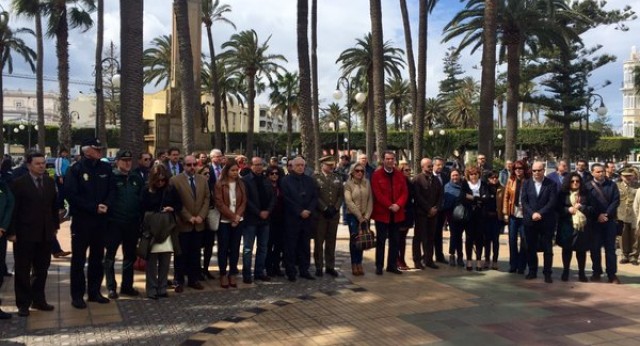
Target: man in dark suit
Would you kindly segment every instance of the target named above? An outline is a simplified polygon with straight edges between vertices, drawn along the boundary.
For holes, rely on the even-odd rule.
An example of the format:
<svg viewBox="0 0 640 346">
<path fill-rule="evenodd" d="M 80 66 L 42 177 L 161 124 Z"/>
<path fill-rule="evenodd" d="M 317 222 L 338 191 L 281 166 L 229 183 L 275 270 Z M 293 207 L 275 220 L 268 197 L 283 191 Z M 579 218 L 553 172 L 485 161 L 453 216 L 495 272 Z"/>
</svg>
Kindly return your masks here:
<svg viewBox="0 0 640 346">
<path fill-rule="evenodd" d="M 557 184 L 557 190 L 560 191 L 563 183 L 564 179 L 568 177 L 569 172 L 568 171 L 568 164 L 566 160 L 561 160 L 557 162 L 557 167 L 555 172 L 552 172 L 547 175 L 547 178 L 551 180 Z"/>
<path fill-rule="evenodd" d="M 523 221 L 525 229 L 525 237 L 529 248 L 528 255 L 528 260 L 529 272 L 525 279 L 534 279 L 537 277 L 538 263 L 538 258 L 537 251 L 540 250 L 544 252 L 544 263 L 543 272 L 546 283 L 552 283 L 551 270 L 553 257 L 552 242 L 554 231 L 556 224 L 556 216 L 555 209 L 557 194 L 557 187 L 555 183 L 544 176 L 545 164 L 539 161 L 535 161 L 532 167 L 532 179 L 527 180 L 523 183 L 521 199 L 523 210 Z"/>
<path fill-rule="evenodd" d="M 443 230 L 446 217 L 445 213 L 439 206 L 435 231 L 434 242 L 434 249 L 436 262 L 447 264 L 449 263 L 445 258 L 443 250 Z M 444 190 L 444 186 L 450 181 L 450 171 L 445 166 L 445 160 L 441 157 L 435 157 L 433 160 L 433 176 L 437 179 Z"/>
<path fill-rule="evenodd" d="M 138 156 L 138 166 L 133 171 L 134 174 L 140 176 L 145 183 L 147 183 L 150 169 L 152 162 L 152 157 L 150 153 L 146 152 L 141 152 Z"/>
<path fill-rule="evenodd" d="M 413 251 L 413 257 L 416 268 L 423 269 L 427 267 L 438 270 L 438 266 L 434 262 L 434 241 L 438 212 L 441 208 L 443 197 L 443 187 L 440 182 L 433 174 L 433 164 L 431 158 L 422 158 L 421 163 L 422 173 L 417 175 L 414 180 L 413 185 L 415 193 L 415 222 L 416 222 L 412 247 Z M 424 258 L 424 266 L 422 263 Z"/>
<path fill-rule="evenodd" d="M 588 162 L 584 159 L 578 159 L 576 163 L 576 172 L 582 177 L 584 182 L 588 182 L 593 179 L 592 175 L 589 171 Z"/>
<path fill-rule="evenodd" d="M 28 173 L 13 181 L 11 188 L 15 198 L 15 205 L 8 239 L 14 242 L 15 274 L 15 293 L 19 316 L 25 317 L 29 315 L 29 306 L 35 309 L 45 311 L 51 311 L 55 308 L 46 302 L 45 287 L 48 269 L 50 265 L 50 254 L 53 240 L 59 227 L 58 207 L 56 203 L 57 195 L 54 180 L 46 174 L 46 164 L 44 155 L 40 153 L 31 153 L 26 156 Z"/>
<path fill-rule="evenodd" d="M 223 156 L 221 149 L 212 149 L 210 153 L 210 158 L 208 183 L 209 191 L 210 189 L 211 200 L 209 208 L 211 209 L 215 209 L 214 193 L 213 193 L 215 186 L 224 166 L 222 162 Z M 204 232 L 203 239 L 203 259 L 202 274 L 201 272 L 202 279 L 215 279 L 214 275 L 209 271 L 209 267 L 215 243 L 216 231 L 207 228 Z"/>
<path fill-rule="evenodd" d="M 171 176 L 175 176 L 183 172 L 183 166 L 180 162 L 180 151 L 178 148 L 174 147 L 168 150 L 168 161 L 166 162 L 166 166 L 171 175 Z"/>
</svg>

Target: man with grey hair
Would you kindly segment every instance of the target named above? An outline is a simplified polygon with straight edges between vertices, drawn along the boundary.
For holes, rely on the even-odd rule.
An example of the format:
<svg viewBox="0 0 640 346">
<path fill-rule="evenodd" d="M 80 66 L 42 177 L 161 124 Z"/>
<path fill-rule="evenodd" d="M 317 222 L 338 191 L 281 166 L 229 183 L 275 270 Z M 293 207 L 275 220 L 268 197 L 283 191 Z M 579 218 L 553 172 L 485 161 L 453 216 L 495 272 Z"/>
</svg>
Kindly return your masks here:
<svg viewBox="0 0 640 346">
<path fill-rule="evenodd" d="M 309 273 L 310 261 L 310 239 L 313 226 L 313 222 L 312 213 L 316 211 L 317 203 L 317 189 L 314 179 L 305 174 L 305 160 L 297 156 L 292 163 L 292 169 L 287 176 L 282 179 L 281 186 L 284 198 L 285 220 L 286 229 L 285 234 L 284 259 L 287 277 L 289 281 L 296 281 L 296 270 L 295 266 L 298 265 L 298 272 L 300 277 L 310 280 L 316 279 Z"/>
<path fill-rule="evenodd" d="M 72 239 L 72 253 L 70 274 L 72 306 L 78 309 L 83 309 L 87 307 L 84 299 L 85 289 L 88 293 L 88 301 L 102 304 L 108 303 L 109 299 L 101 295 L 100 290 L 104 272 L 102 263 L 105 249 L 105 237 L 107 230 L 107 213 L 113 199 L 112 170 L 110 165 L 102 161 L 102 146 L 98 138 L 91 138 L 83 141 L 81 149 L 83 153 L 82 159 L 68 169 L 65 179 L 65 191 L 70 207 L 70 213 L 72 217 L 71 229 Z M 86 282 L 84 270 L 87 250 L 89 248 L 89 262 Z"/>
</svg>

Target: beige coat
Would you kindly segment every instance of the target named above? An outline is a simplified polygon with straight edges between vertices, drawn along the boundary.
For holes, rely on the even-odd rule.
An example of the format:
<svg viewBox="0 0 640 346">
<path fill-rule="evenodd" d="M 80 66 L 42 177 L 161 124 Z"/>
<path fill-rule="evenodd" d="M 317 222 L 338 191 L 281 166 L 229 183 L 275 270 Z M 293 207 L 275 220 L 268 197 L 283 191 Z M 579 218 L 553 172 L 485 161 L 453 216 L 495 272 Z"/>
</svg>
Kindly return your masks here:
<svg viewBox="0 0 640 346">
<path fill-rule="evenodd" d="M 195 174 L 194 181 L 196 188 L 196 196 L 194 199 L 191 189 L 189 180 L 186 174 L 182 173 L 170 178 L 170 185 L 174 187 L 182 203 L 182 210 L 176 211 L 177 221 L 177 229 L 181 232 L 189 232 L 194 229 L 194 225 L 188 221 L 193 217 L 200 216 L 204 221 L 207 216 L 209 208 L 210 196 L 207 179 L 203 175 Z M 205 222 L 195 225 L 195 231 L 203 231 L 205 228 Z"/>
<path fill-rule="evenodd" d="M 344 185 L 344 196 L 346 205 L 349 213 L 352 214 L 360 221 L 364 219 L 370 219 L 373 208 L 373 196 L 369 181 L 364 177 L 359 183 L 351 177 Z"/>
</svg>

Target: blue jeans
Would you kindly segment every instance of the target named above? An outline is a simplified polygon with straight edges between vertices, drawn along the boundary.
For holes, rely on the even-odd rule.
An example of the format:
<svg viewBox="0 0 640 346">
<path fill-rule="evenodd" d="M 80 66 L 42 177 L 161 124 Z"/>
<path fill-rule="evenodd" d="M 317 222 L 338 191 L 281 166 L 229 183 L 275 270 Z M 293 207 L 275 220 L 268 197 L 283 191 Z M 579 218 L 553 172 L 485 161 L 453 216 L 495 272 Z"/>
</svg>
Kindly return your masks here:
<svg viewBox="0 0 640 346">
<path fill-rule="evenodd" d="M 516 271 L 524 272 L 526 266 L 527 256 L 526 258 L 527 247 L 524 229 L 523 220 L 524 219 L 511 216 L 509 218 L 509 245 L 510 257 L 509 261 L 510 267 L 510 271 Z M 518 248 L 518 235 L 520 238 L 520 245 Z"/>
<path fill-rule="evenodd" d="M 356 217 L 351 214 L 347 214 L 346 219 L 348 224 L 350 236 L 350 241 L 349 246 L 350 250 L 351 262 L 353 264 L 362 264 L 363 258 L 363 250 L 356 248 L 354 238 L 359 233 L 360 227 L 359 223 Z"/>
<path fill-rule="evenodd" d="M 243 265 L 242 274 L 244 279 L 251 279 L 252 255 L 254 243 L 257 237 L 257 244 L 254 276 L 259 277 L 264 275 L 265 267 L 265 262 L 267 254 L 267 248 L 269 237 L 269 224 L 265 224 L 261 225 L 245 225 L 242 232 L 243 236 Z"/>
<path fill-rule="evenodd" d="M 389 224 L 377 221 L 376 220 L 375 225 L 377 234 L 376 241 L 376 266 L 377 270 L 382 270 L 384 265 L 384 253 L 386 240 L 389 239 L 389 243 L 387 259 L 387 270 L 396 270 L 397 266 L 399 235 L 399 223 L 394 222 Z"/>
<path fill-rule="evenodd" d="M 594 275 L 600 275 L 603 273 L 601 256 L 602 258 L 601 250 L 604 245 L 605 251 L 606 274 L 610 278 L 616 275 L 617 267 L 615 248 L 616 234 L 616 226 L 615 221 L 609 221 L 605 223 L 600 223 L 596 221 L 593 225 L 593 247 L 590 252 L 592 263 L 592 270 Z"/>
<path fill-rule="evenodd" d="M 229 267 L 229 274 L 234 275 L 238 273 L 237 267 L 239 259 L 239 249 L 242 236 L 242 223 L 236 227 L 232 227 L 230 223 L 220 222 L 218 233 L 218 262 L 220 274 L 222 276 L 227 275 L 227 263 Z"/>
</svg>

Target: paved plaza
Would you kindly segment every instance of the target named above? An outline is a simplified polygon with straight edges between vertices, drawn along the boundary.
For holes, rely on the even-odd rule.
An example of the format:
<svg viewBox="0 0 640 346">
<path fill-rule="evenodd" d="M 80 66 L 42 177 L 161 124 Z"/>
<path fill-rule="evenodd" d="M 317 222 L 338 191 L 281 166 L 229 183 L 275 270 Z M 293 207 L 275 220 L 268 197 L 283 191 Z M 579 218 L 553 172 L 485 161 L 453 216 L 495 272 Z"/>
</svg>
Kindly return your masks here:
<svg viewBox="0 0 640 346">
<path fill-rule="evenodd" d="M 618 266 L 622 285 L 577 282 L 577 271 L 573 271 L 569 282 L 560 281 L 560 249 L 555 247 L 553 284 L 545 284 L 542 278 L 528 282 L 522 275 L 506 273 L 508 254 L 506 234 L 501 236 L 500 271 L 468 272 L 462 268 L 443 266 L 438 270 L 412 270 L 396 275 L 385 272 L 383 276 L 374 276 L 374 250 L 365 251 L 365 276 L 351 276 L 346 226 L 340 226 L 337 261 L 342 274 L 336 279 L 326 275 L 314 281 L 300 279 L 293 284 L 280 277 L 271 282 L 246 285 L 240 281 L 238 289 L 221 289 L 217 280 L 203 282 L 206 290 L 198 291 L 187 288 L 183 294 L 170 293 L 170 298 L 157 301 L 141 298 L 121 298 L 108 304 L 88 303 L 88 310 L 77 310 L 71 307 L 69 293 L 69 258 L 53 259 L 48 278 L 47 299 L 57 309 L 52 312 L 31 311 L 29 318 L 17 317 L 13 293 L 13 279 L 7 278 L 1 292 L 3 310 L 14 313 L 12 320 L 0 321 L 0 345 L 251 345 L 262 344 L 285 345 L 535 345 L 640 345 L 640 267 L 629 265 Z M 69 223 L 64 223 L 59 236 L 64 249 L 69 249 Z M 144 273 L 136 271 L 135 288 L 144 290 Z M 406 248 L 410 254 L 411 232 Z M 8 260 L 12 268 L 12 255 L 9 251 Z"/>
</svg>

